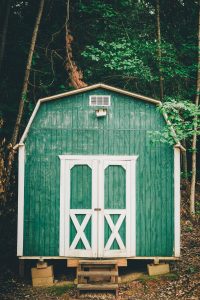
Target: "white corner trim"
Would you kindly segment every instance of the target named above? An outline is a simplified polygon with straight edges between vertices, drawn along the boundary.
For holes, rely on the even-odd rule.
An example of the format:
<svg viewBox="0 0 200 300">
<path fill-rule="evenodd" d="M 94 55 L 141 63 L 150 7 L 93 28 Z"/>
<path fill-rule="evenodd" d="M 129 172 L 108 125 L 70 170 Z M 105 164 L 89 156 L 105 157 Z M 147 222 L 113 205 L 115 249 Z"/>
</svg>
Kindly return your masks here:
<svg viewBox="0 0 200 300">
<path fill-rule="evenodd" d="M 23 256 L 23 244 L 24 224 L 24 188 L 25 160 L 25 146 L 22 144 L 19 145 L 18 164 L 18 214 L 17 233 L 17 256 Z"/>
<path fill-rule="evenodd" d="M 179 257 L 180 255 L 180 172 L 180 149 L 176 147 L 174 147 L 174 255 L 175 257 Z"/>
<path fill-rule="evenodd" d="M 65 160 L 61 160 L 60 169 L 60 222 L 59 241 L 59 256 L 65 256 L 65 218 L 66 214 L 65 213 L 66 207 L 65 202 L 66 202 L 64 198 L 66 190 L 65 185 L 66 187 L 65 181 L 64 183 L 65 177 L 66 165 Z"/>
<path fill-rule="evenodd" d="M 130 246 L 131 251 L 130 256 L 136 256 L 136 159 L 135 161 L 131 161 L 131 164 L 130 177 L 132 181 L 131 188 L 131 200 L 130 205 L 131 205 L 130 209 L 132 213 L 131 222 L 130 220 L 131 226 L 130 224 L 131 230 L 131 237 L 130 235 L 131 247 Z M 137 157 L 138 159 L 138 156 Z"/>
<path fill-rule="evenodd" d="M 40 106 L 41 100 L 38 100 L 38 101 L 35 107 L 31 116 L 27 125 L 23 134 L 19 143 L 19 145 L 24 143 L 24 141 L 26 138 L 29 130 L 36 115 L 38 111 Z"/>
</svg>

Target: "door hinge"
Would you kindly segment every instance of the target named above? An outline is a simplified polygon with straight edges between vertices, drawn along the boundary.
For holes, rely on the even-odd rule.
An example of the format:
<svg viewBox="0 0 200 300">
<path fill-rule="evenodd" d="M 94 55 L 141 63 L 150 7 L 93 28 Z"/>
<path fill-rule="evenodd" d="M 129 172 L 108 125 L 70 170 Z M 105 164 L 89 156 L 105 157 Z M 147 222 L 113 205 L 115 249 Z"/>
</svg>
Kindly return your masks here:
<svg viewBox="0 0 200 300">
<path fill-rule="evenodd" d="M 101 211 L 101 208 L 94 208 L 94 211 Z"/>
</svg>

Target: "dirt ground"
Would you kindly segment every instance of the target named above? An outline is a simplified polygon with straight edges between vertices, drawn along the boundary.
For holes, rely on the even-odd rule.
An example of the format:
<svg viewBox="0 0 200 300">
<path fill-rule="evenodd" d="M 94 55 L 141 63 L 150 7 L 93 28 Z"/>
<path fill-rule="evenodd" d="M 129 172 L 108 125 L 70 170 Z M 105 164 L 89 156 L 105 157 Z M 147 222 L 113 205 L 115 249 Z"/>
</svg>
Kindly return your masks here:
<svg viewBox="0 0 200 300">
<path fill-rule="evenodd" d="M 119 293 L 119 299 L 128 300 L 137 300 L 146 299 L 150 300 L 171 299 L 197 300 L 200 299 L 200 217 L 193 221 L 187 219 L 188 211 L 187 212 L 188 203 L 187 190 L 183 183 L 182 187 L 183 191 L 182 193 L 184 201 L 182 201 L 182 207 L 181 211 L 182 215 L 181 228 L 182 228 L 181 239 L 181 257 L 180 261 L 170 263 L 171 273 L 164 276 L 157 276 L 151 277 L 146 274 L 142 275 L 139 279 L 131 281 L 127 283 L 120 284 Z M 53 287 L 43 288 L 32 288 L 30 278 L 26 279 L 26 281 L 20 280 L 13 272 L 8 269 L 5 270 L 0 273 L 0 300 L 19 300 L 23 299 L 32 300 L 47 300 L 54 299 L 63 300 L 78 299 L 77 292 L 76 288 L 72 280 L 75 274 L 68 269 L 66 274 L 61 277 L 56 274 L 57 282 Z M 82 294 L 79 299 L 100 299 L 116 299 L 112 293 L 92 293 Z M 121 271 L 121 276 L 125 273 L 138 271 L 138 263 L 130 263 L 128 268 Z M 143 271 L 147 268 L 140 270 Z"/>
</svg>

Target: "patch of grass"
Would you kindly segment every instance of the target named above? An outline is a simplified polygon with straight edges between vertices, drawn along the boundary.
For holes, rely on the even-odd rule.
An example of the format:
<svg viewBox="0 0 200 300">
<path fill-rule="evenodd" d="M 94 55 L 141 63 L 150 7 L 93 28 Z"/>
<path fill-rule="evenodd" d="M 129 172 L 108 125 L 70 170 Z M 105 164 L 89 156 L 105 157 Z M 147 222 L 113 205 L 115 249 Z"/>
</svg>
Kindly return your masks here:
<svg viewBox="0 0 200 300">
<path fill-rule="evenodd" d="M 174 273 L 167 273 L 169 274 L 162 275 L 161 278 L 167 280 L 178 280 L 179 277 L 178 274 Z"/>
<path fill-rule="evenodd" d="M 199 270 L 200 269 L 196 266 L 191 265 L 191 266 L 188 267 L 187 270 L 188 273 L 191 274 L 197 273 Z"/>
<path fill-rule="evenodd" d="M 160 275 L 151 275 L 153 276 L 145 275 L 141 276 L 141 278 L 137 279 L 141 282 L 152 281 L 167 280 L 176 280 L 180 277 L 175 273 L 166 273 L 168 274 Z"/>
<path fill-rule="evenodd" d="M 193 227 L 191 226 L 187 226 L 186 228 L 185 226 L 185 231 L 188 232 L 192 232 L 193 231 Z"/>
<path fill-rule="evenodd" d="M 74 287 L 74 285 L 73 284 L 69 284 L 67 285 L 56 285 L 46 288 L 45 287 L 46 292 L 54 296 L 61 296 L 66 293 Z"/>
<path fill-rule="evenodd" d="M 159 276 L 151 276 L 144 274 L 146 275 L 142 275 L 141 278 L 137 279 L 141 282 L 144 282 L 154 280 L 155 281 L 159 280 Z"/>
</svg>

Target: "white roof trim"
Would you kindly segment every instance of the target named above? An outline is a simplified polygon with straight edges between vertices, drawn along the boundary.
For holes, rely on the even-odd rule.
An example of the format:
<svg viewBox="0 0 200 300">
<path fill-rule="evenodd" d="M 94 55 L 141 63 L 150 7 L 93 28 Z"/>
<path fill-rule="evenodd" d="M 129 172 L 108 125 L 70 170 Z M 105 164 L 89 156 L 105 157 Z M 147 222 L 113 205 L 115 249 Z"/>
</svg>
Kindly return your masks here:
<svg viewBox="0 0 200 300">
<path fill-rule="evenodd" d="M 161 102 L 155 99 L 130 92 L 114 87 L 100 83 L 99 83 L 97 84 L 96 84 L 79 89 L 63 93 L 48 97 L 42 98 L 39 100 L 42 102 L 53 100 L 57 99 L 58 98 L 69 96 L 80 93 L 84 92 L 98 88 L 103 88 L 109 90 L 126 95 L 132 97 L 137 98 L 156 104 L 160 104 Z"/>
<path fill-rule="evenodd" d="M 130 92 L 117 88 L 107 85 L 101 83 L 97 83 L 99 84 L 96 84 L 79 89 L 51 96 L 39 99 L 31 116 L 23 134 L 19 143 L 19 145 L 24 143 L 32 123 L 38 110 L 39 110 L 40 104 L 43 102 L 59 99 L 63 97 L 66 97 L 80 93 L 92 90 L 98 88 L 102 88 L 119 93 L 135 98 L 136 98 L 158 105 L 162 105 L 161 101 L 155 99 Z M 177 139 L 176 136 L 174 129 L 170 123 L 168 119 L 166 114 L 163 114 L 164 117 L 167 123 L 169 124 L 173 134 L 175 142 L 176 142 L 176 147 L 178 147 L 182 150 L 185 151 L 185 149 Z M 14 149 L 18 148 L 16 144 Z"/>
</svg>

